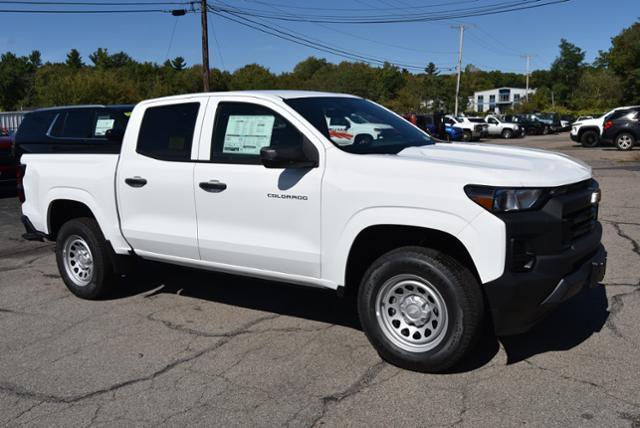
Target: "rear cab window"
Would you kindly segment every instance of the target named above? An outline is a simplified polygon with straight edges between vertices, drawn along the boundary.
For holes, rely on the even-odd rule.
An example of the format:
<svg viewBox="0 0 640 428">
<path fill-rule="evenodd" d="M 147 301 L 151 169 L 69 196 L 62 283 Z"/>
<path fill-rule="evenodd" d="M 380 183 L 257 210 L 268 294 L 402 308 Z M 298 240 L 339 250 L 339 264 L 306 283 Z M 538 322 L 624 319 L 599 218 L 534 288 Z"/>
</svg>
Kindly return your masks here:
<svg viewBox="0 0 640 428">
<path fill-rule="evenodd" d="M 144 114 L 138 136 L 136 150 L 138 154 L 160 160 L 173 161 L 190 161 L 194 132 L 200 106 L 199 102 L 175 104 L 147 108 Z"/>
</svg>

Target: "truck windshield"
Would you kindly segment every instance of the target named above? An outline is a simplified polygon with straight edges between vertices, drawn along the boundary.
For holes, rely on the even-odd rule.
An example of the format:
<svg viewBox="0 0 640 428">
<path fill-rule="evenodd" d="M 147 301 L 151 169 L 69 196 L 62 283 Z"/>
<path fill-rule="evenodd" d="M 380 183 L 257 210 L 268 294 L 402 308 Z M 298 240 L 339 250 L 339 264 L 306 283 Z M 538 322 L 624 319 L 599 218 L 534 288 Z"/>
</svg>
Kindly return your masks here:
<svg viewBox="0 0 640 428">
<path fill-rule="evenodd" d="M 421 146 L 434 144 L 433 140 L 426 134 L 404 119 L 365 99 L 344 97 L 309 97 L 307 98 L 288 99 L 284 101 L 300 114 L 336 146 L 345 151 L 358 154 L 396 154 L 405 148 L 413 146 Z M 355 118 L 364 119 L 359 121 L 352 120 Z"/>
</svg>

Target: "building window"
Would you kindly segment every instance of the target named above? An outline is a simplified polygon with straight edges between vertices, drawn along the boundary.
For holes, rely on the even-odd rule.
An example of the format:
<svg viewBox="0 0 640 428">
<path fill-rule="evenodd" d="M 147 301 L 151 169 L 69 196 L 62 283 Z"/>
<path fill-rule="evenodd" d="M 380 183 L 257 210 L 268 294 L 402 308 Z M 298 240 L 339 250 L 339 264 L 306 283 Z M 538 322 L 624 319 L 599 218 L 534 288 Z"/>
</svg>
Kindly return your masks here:
<svg viewBox="0 0 640 428">
<path fill-rule="evenodd" d="M 508 89 L 500 89 L 499 92 L 499 102 L 509 102 L 510 100 L 510 90 Z"/>
<path fill-rule="evenodd" d="M 477 98 L 477 111 L 482 112 L 484 111 L 484 97 L 483 95 L 479 95 Z"/>
<path fill-rule="evenodd" d="M 521 98 L 520 94 L 514 94 L 514 103 L 518 103 L 520 100 L 520 96 Z"/>
<path fill-rule="evenodd" d="M 496 105 L 496 96 L 494 95 L 490 95 L 489 100 L 489 105 L 490 109 L 494 109 Z"/>
</svg>

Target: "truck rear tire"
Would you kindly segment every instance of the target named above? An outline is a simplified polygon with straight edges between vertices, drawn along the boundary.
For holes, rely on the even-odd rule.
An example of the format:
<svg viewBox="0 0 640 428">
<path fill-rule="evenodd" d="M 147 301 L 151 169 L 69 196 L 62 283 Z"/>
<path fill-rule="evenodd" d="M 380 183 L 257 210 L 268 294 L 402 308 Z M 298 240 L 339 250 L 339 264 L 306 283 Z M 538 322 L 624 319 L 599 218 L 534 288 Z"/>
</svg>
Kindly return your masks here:
<svg viewBox="0 0 640 428">
<path fill-rule="evenodd" d="M 115 284 L 115 276 L 106 241 L 96 221 L 91 218 L 77 218 L 64 223 L 58 232 L 56 244 L 56 259 L 60 274 L 65 284 L 70 291 L 77 296 L 85 299 L 94 300 L 103 298 L 112 292 Z"/>
<path fill-rule="evenodd" d="M 411 370 L 423 372 L 441 372 L 455 365 L 472 349 L 481 333 L 484 313 L 482 293 L 477 280 L 469 270 L 456 260 L 435 250 L 421 247 L 403 247 L 387 253 L 376 260 L 365 273 L 358 291 L 358 311 L 363 330 L 372 344 L 383 359 L 395 365 Z"/>
<path fill-rule="evenodd" d="M 513 131 L 509 129 L 506 129 L 502 131 L 502 137 L 505 139 L 511 139 L 513 136 Z"/>
<path fill-rule="evenodd" d="M 462 141 L 467 142 L 469 142 L 473 140 L 472 132 L 468 130 L 464 130 L 463 133 L 462 137 Z"/>
</svg>

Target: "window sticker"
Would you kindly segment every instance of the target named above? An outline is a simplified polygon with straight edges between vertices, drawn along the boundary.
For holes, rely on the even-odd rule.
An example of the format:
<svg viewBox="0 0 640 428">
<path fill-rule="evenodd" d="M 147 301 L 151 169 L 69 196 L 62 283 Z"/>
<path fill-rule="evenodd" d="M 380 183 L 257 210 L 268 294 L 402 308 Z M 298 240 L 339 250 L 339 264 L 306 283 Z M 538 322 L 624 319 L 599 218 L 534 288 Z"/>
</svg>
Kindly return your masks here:
<svg viewBox="0 0 640 428">
<path fill-rule="evenodd" d="M 106 135 L 106 131 L 113 129 L 114 124 L 115 120 L 109 116 L 98 116 L 95 129 L 94 135 L 98 137 Z"/>
<path fill-rule="evenodd" d="M 230 115 L 225 133 L 223 148 L 223 153 L 228 153 L 254 155 L 258 155 L 262 147 L 270 146 L 275 116 L 271 115 Z"/>
</svg>

